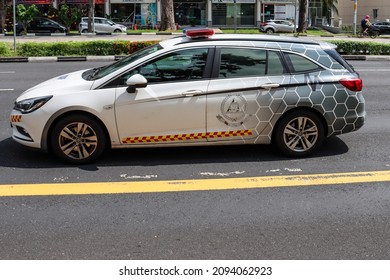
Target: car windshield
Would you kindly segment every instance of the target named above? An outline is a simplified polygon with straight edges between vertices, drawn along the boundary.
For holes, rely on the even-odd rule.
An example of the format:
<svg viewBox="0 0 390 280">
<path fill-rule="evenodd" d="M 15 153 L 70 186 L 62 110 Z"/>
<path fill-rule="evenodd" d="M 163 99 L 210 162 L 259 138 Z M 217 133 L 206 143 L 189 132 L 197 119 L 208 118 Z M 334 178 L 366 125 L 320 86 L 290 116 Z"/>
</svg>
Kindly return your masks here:
<svg viewBox="0 0 390 280">
<path fill-rule="evenodd" d="M 96 80 L 106 76 L 106 75 L 110 74 L 127 65 L 137 60 L 142 57 L 146 56 L 155 52 L 163 48 L 160 44 L 156 44 L 149 47 L 140 50 L 120 60 L 109 65 L 97 68 L 91 69 L 83 73 L 83 78 L 87 80 Z"/>
</svg>

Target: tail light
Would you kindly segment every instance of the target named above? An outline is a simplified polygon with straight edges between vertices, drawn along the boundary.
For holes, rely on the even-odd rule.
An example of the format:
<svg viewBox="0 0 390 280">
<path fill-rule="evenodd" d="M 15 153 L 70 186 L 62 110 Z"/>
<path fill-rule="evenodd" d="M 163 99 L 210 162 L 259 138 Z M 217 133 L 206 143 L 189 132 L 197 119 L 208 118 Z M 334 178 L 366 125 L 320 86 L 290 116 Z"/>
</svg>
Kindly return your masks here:
<svg viewBox="0 0 390 280">
<path fill-rule="evenodd" d="M 359 78 L 344 78 L 346 79 L 342 79 L 339 81 L 340 83 L 341 84 L 348 89 L 355 92 L 361 91 L 363 87 L 363 83 L 361 79 Z"/>
</svg>

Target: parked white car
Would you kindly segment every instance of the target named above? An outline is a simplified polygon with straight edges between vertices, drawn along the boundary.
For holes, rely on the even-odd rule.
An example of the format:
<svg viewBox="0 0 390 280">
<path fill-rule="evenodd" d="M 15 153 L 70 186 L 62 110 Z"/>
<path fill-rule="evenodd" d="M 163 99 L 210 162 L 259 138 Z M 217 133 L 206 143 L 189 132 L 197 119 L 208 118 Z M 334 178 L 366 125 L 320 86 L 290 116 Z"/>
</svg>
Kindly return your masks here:
<svg viewBox="0 0 390 280">
<path fill-rule="evenodd" d="M 122 33 L 122 32 L 126 33 L 127 31 L 127 27 L 123 25 L 119 24 L 116 23 L 106 18 L 96 17 L 94 17 L 93 20 L 92 26 L 92 30 L 96 33 Z M 88 17 L 83 17 L 79 25 L 79 31 L 80 33 L 84 33 L 88 32 Z"/>
<path fill-rule="evenodd" d="M 62 75 L 42 83 L 24 92 L 17 98 L 10 116 L 13 139 L 23 145 L 52 152 L 64 161 L 76 164 L 83 164 L 97 160 L 108 148 L 120 148 L 255 144 L 274 143 L 282 153 L 294 157 L 308 156 L 320 147 L 326 137 L 354 131 L 363 126 L 365 119 L 364 98 L 362 92 L 363 83 L 359 76 L 337 52 L 333 44 L 280 36 L 231 34 L 214 34 L 212 29 L 188 30 L 184 36 L 162 41 L 109 65 Z"/>
</svg>

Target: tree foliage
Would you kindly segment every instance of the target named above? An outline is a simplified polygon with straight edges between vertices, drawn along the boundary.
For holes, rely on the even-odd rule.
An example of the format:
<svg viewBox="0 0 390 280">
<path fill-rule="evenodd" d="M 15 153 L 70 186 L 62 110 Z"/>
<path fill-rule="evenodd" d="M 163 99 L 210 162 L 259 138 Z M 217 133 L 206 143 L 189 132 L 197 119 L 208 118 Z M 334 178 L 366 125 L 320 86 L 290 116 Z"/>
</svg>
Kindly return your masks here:
<svg viewBox="0 0 390 280">
<path fill-rule="evenodd" d="M 26 32 L 27 34 L 27 27 L 28 25 L 39 12 L 38 8 L 33 4 L 31 5 L 27 8 L 22 4 L 20 4 L 16 6 L 16 18 L 20 21 L 22 22 L 25 34 Z"/>
<path fill-rule="evenodd" d="M 80 20 L 82 13 L 80 9 L 76 7 L 74 7 L 70 8 L 68 5 L 64 4 L 63 6 L 62 4 L 58 14 L 59 20 L 64 24 L 68 31 L 69 31 L 72 24 L 77 21 Z"/>
</svg>

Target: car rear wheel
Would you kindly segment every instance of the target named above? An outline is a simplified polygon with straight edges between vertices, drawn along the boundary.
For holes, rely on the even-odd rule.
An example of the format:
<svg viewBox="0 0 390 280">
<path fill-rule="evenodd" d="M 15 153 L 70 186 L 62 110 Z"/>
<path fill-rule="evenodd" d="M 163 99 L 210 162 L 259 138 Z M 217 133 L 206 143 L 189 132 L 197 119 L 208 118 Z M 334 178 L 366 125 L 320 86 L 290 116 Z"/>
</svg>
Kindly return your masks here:
<svg viewBox="0 0 390 280">
<path fill-rule="evenodd" d="M 274 31 L 272 28 L 268 28 L 266 31 L 267 34 L 271 34 L 275 32 Z"/>
<path fill-rule="evenodd" d="M 67 116 L 59 120 L 55 125 L 52 132 L 51 144 L 52 150 L 57 157 L 66 162 L 74 164 L 83 164 L 92 162 L 99 158 L 104 152 L 106 145 L 105 133 L 100 124 L 94 119 L 88 116 L 79 114 L 77 115 L 73 115 Z"/>
<path fill-rule="evenodd" d="M 275 129 L 274 138 L 274 142 L 280 151 L 287 156 L 298 157 L 304 157 L 311 154 L 321 146 L 325 136 L 323 123 L 319 117 L 313 112 L 306 110 L 299 110 L 286 114 L 280 121 Z"/>
</svg>

